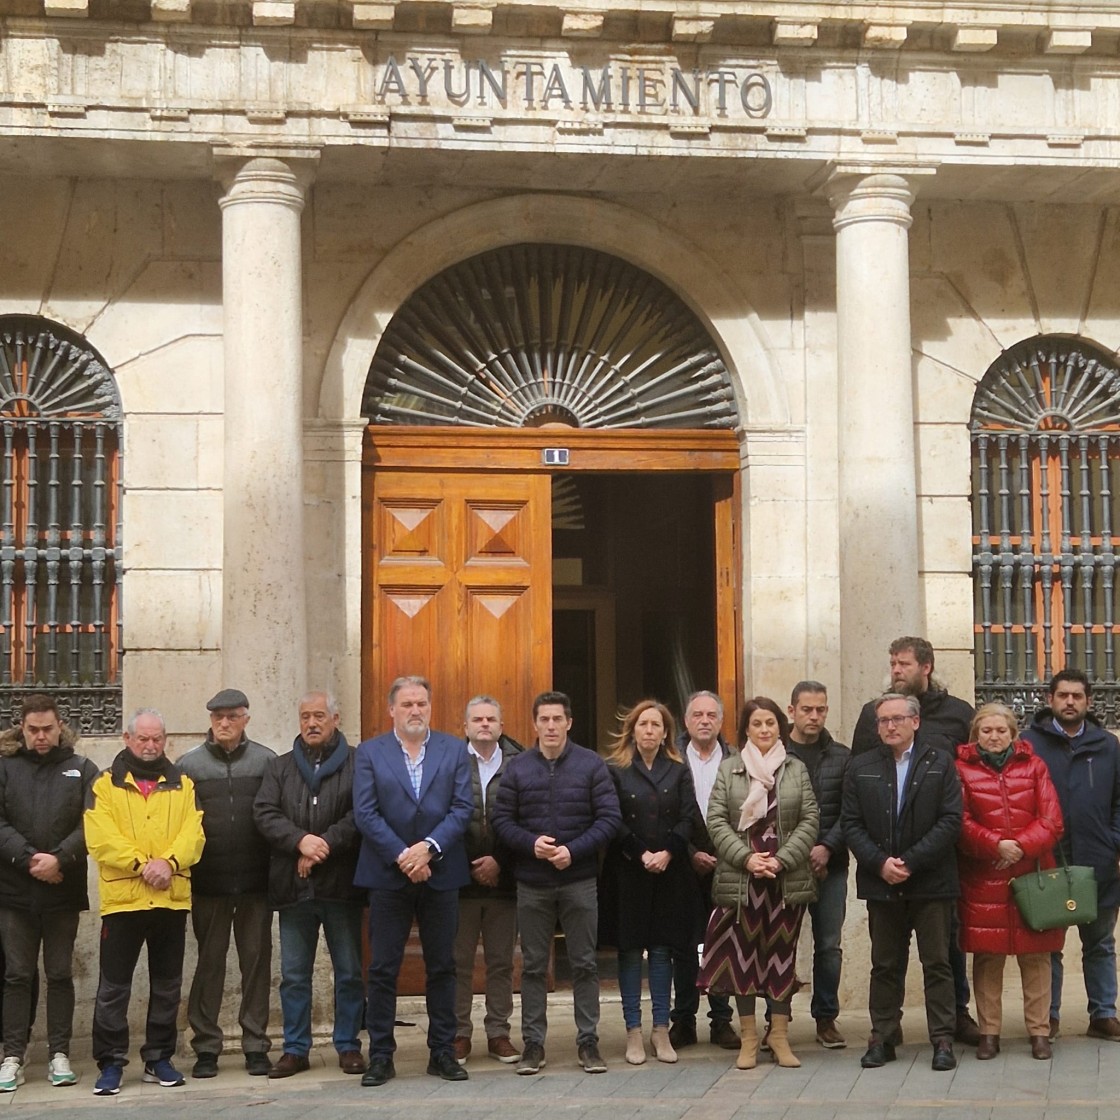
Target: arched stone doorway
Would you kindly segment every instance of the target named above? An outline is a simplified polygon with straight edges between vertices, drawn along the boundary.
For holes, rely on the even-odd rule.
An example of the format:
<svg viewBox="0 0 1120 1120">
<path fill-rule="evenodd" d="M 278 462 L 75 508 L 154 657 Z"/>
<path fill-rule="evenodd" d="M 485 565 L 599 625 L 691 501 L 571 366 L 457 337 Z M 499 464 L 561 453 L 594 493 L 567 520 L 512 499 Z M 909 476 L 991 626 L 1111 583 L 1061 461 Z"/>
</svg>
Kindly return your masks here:
<svg viewBox="0 0 1120 1120">
<path fill-rule="evenodd" d="M 483 252 L 453 265 L 418 288 L 388 323 L 369 368 L 362 409 L 369 422 L 363 462 L 363 726 L 367 733 L 384 726 L 386 685 L 399 672 L 425 672 L 434 679 L 436 725 L 457 731 L 464 700 L 480 691 L 498 696 L 506 706 L 508 731 L 528 740 L 530 697 L 542 688 L 560 687 L 574 695 L 580 740 L 603 748 L 617 705 L 655 692 L 678 710 L 691 688 L 719 688 L 733 712 L 740 679 L 737 552 L 738 418 L 730 379 L 718 349 L 696 315 L 661 280 L 615 256 L 569 245 L 530 243 Z"/>
</svg>

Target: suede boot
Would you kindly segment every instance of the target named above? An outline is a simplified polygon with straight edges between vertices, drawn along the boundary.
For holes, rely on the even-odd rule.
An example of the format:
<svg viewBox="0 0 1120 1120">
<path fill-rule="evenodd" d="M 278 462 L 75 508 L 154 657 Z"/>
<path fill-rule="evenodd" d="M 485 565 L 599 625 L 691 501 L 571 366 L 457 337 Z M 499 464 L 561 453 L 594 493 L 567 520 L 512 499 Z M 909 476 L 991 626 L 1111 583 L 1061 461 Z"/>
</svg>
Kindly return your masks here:
<svg viewBox="0 0 1120 1120">
<path fill-rule="evenodd" d="M 745 1016 L 740 1016 L 740 1051 L 736 1063 L 736 1068 L 744 1070 L 755 1068 L 757 1062 L 758 1046 L 758 1036 L 755 1015 Z"/>
<path fill-rule="evenodd" d="M 771 1016 L 770 1039 L 770 1047 L 773 1060 L 782 1067 L 795 1068 L 800 1067 L 801 1063 L 789 1046 L 788 1036 L 789 1016 L 774 1014 Z"/>
</svg>

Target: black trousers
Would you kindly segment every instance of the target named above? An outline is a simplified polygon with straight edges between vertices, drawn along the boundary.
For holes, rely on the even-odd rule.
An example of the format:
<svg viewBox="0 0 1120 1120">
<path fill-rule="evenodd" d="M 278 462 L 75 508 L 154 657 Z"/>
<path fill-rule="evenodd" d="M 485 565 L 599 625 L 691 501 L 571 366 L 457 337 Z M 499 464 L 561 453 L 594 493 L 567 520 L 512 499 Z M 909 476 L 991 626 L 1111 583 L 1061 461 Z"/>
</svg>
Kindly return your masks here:
<svg viewBox="0 0 1120 1120">
<path fill-rule="evenodd" d="M 49 1052 L 69 1054 L 75 1005 L 75 995 L 72 971 L 74 948 L 79 922 L 79 912 L 75 910 L 38 912 L 28 910 L 0 909 L 0 932 L 5 952 L 2 1019 L 5 1056 L 24 1058 L 38 995 L 38 967 L 41 947 L 47 986 L 47 1020 Z"/>
<path fill-rule="evenodd" d="M 932 1043 L 952 1040 L 956 1021 L 955 989 L 950 959 L 952 916 L 956 903 L 951 899 L 867 901 L 872 963 L 869 998 L 869 1008 L 873 1033 L 885 1042 L 894 1044 L 898 1041 L 904 995 L 906 965 L 909 957 L 911 930 L 916 934 L 919 959 L 923 969 L 925 1005 L 929 1036 Z"/>
<path fill-rule="evenodd" d="M 145 1063 L 169 1058 L 175 1053 L 177 1038 L 177 1018 L 180 1003 L 188 910 L 155 909 L 111 914 L 102 917 L 100 948 L 100 978 L 94 1009 L 92 1035 L 92 1051 L 99 1068 L 127 1065 L 129 1048 L 128 1010 L 134 972 L 142 949 L 146 944 L 150 985 L 145 1041 L 140 1052 Z"/>
</svg>

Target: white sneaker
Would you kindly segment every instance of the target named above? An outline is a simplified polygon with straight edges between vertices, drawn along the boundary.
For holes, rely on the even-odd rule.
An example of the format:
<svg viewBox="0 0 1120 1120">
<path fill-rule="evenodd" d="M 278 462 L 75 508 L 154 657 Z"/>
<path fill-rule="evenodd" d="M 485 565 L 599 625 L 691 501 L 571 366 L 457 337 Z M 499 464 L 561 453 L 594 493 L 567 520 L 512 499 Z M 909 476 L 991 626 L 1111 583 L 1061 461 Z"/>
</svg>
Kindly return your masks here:
<svg viewBox="0 0 1120 1120">
<path fill-rule="evenodd" d="M 0 1065 L 0 1092 L 13 1092 L 24 1083 L 25 1078 L 22 1059 L 11 1056 L 5 1058 Z"/>
<path fill-rule="evenodd" d="M 53 1055 L 48 1065 L 48 1081 L 53 1086 L 65 1086 L 77 1084 L 78 1077 L 72 1069 L 68 1055 L 60 1052 Z"/>
</svg>

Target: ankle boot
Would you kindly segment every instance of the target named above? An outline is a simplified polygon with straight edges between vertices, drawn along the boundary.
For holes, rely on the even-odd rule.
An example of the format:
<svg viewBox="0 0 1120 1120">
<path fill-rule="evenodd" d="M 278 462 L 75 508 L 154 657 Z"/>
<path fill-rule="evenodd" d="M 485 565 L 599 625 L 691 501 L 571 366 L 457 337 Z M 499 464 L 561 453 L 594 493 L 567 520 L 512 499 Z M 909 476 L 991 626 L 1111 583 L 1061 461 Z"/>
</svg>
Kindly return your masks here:
<svg viewBox="0 0 1120 1120">
<path fill-rule="evenodd" d="M 758 1046 L 758 1036 L 755 1015 L 740 1016 L 740 1051 L 736 1063 L 736 1068 L 744 1070 L 755 1068 L 757 1060 Z"/>
<path fill-rule="evenodd" d="M 771 1017 L 770 1038 L 771 1058 L 783 1067 L 793 1068 L 800 1067 L 801 1063 L 789 1046 L 788 1035 L 789 1016 L 774 1014 Z"/>
<path fill-rule="evenodd" d="M 641 1027 L 627 1029 L 627 1041 L 625 1053 L 626 1062 L 633 1065 L 638 1065 L 646 1063 L 647 1057 Z"/>
<path fill-rule="evenodd" d="M 657 1061 L 667 1063 L 674 1063 L 678 1061 L 678 1056 L 669 1039 L 669 1029 L 667 1025 L 653 1026 L 651 1037 L 651 1046 Z"/>
</svg>

